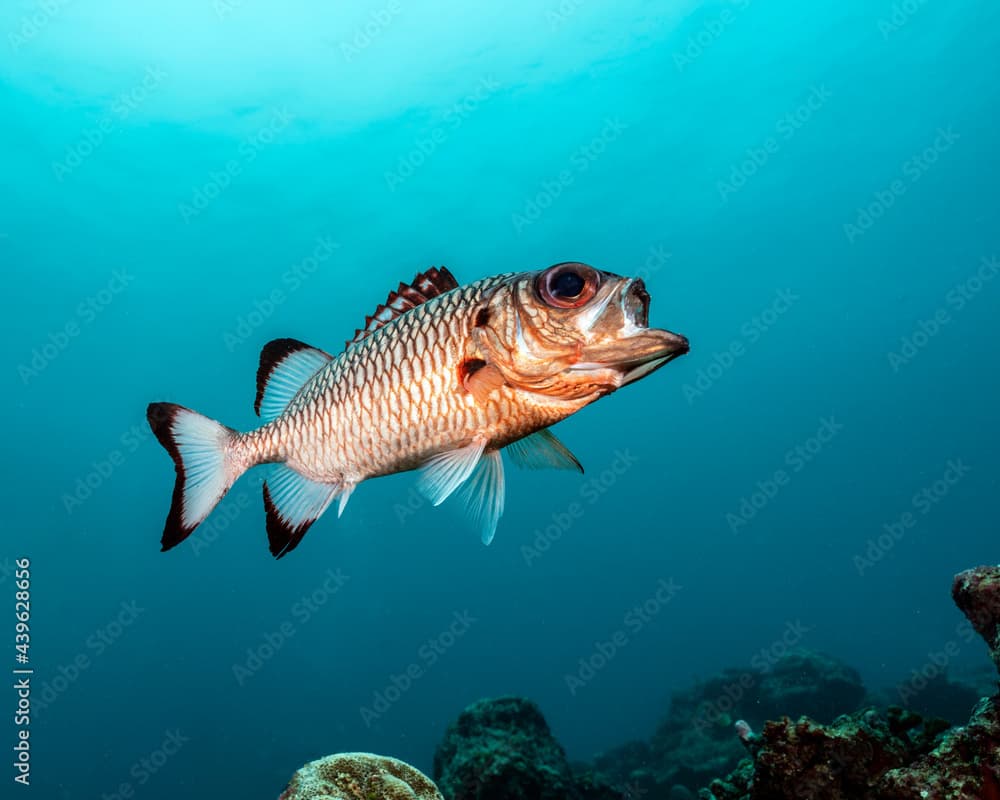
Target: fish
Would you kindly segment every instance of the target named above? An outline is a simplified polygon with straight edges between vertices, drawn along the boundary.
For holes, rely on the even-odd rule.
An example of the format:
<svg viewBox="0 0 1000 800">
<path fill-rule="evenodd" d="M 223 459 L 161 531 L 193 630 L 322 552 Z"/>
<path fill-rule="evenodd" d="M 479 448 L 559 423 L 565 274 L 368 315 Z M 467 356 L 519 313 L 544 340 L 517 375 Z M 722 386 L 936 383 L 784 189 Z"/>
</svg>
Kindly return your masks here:
<svg viewBox="0 0 1000 800">
<path fill-rule="evenodd" d="M 690 350 L 685 336 L 648 326 L 650 297 L 641 279 L 624 277 L 578 262 L 561 262 L 545 269 L 505 273 L 461 285 L 447 268 L 432 267 L 390 293 L 337 356 L 290 337 L 269 341 L 261 350 L 254 407 L 263 425 L 243 433 L 178 404 L 158 401 L 147 406 L 147 423 L 174 461 L 175 485 L 161 541 L 162 551 L 174 548 L 194 532 L 243 473 L 260 464 L 274 464 L 262 486 L 269 550 L 278 559 L 290 553 L 335 499 L 339 518 L 355 488 L 367 479 L 420 469 L 419 488 L 435 507 L 457 491 L 486 545 L 492 541 L 506 502 L 502 450 L 517 467 L 583 470 L 579 461 L 549 428 L 595 401 L 645 377 Z"/>
</svg>

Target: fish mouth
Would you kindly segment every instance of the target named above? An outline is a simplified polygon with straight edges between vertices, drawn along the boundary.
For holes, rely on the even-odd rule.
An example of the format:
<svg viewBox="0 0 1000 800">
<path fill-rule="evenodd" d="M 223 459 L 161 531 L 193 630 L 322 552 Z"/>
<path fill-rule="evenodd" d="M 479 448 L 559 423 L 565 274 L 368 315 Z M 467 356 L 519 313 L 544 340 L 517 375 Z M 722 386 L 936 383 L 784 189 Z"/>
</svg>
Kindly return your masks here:
<svg viewBox="0 0 1000 800">
<path fill-rule="evenodd" d="M 574 371 L 587 371 L 601 369 L 612 369 L 619 373 L 621 380 L 619 386 L 624 386 L 648 375 L 675 359 L 689 352 L 689 342 L 685 336 L 661 329 L 644 328 L 637 329 L 623 340 L 614 345 L 612 351 L 605 357 L 595 353 L 596 358 L 575 363 L 570 369 Z"/>
<path fill-rule="evenodd" d="M 659 329 L 646 329 L 643 333 L 633 338 L 641 336 L 648 341 L 642 348 L 643 352 L 635 357 L 615 365 L 622 374 L 622 386 L 629 384 L 650 374 L 675 359 L 689 352 L 689 343 L 687 338 L 682 335 Z"/>
<path fill-rule="evenodd" d="M 626 385 L 649 374 L 689 351 L 689 343 L 686 337 L 666 330 L 648 328 L 648 321 L 650 297 L 641 278 L 630 282 L 623 295 L 622 306 L 626 325 L 628 348 L 633 352 L 631 357 L 618 362 L 615 366 L 622 374 L 622 385 Z"/>
<path fill-rule="evenodd" d="M 637 381 L 689 351 L 689 343 L 687 337 L 662 329 L 648 328 L 650 296 L 641 279 L 633 279 L 627 283 L 617 296 L 617 304 L 621 313 L 616 330 L 607 332 L 604 343 L 585 348 L 582 358 L 568 369 L 575 371 L 588 371 L 611 370 L 617 374 L 614 383 L 619 387 Z"/>
</svg>

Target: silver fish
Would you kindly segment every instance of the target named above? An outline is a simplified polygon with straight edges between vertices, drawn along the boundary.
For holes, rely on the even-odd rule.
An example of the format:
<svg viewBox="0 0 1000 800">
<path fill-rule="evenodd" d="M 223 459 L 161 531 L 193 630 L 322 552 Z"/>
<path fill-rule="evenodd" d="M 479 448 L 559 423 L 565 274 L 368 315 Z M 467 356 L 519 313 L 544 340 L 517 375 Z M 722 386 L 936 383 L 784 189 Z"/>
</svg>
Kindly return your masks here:
<svg viewBox="0 0 1000 800">
<path fill-rule="evenodd" d="M 518 466 L 583 469 L 575 457 L 548 428 L 599 398 L 641 378 L 689 350 L 684 336 L 648 327 L 649 297 L 641 280 L 624 278 L 577 262 L 564 262 L 544 270 L 496 275 L 461 287 L 447 269 L 431 269 L 393 291 L 338 357 L 290 338 L 265 344 L 261 354 L 255 408 L 265 424 L 244 434 L 173 403 L 151 403 L 146 413 L 153 432 L 173 458 L 177 478 L 162 540 L 163 550 L 173 548 L 195 530 L 243 472 L 259 464 L 277 464 L 263 489 L 270 549 L 275 558 L 291 552 L 335 498 L 340 516 L 355 486 L 367 479 L 420 468 L 422 490 L 436 506 L 459 488 L 486 544 L 492 540 L 504 506 L 503 448 Z"/>
</svg>

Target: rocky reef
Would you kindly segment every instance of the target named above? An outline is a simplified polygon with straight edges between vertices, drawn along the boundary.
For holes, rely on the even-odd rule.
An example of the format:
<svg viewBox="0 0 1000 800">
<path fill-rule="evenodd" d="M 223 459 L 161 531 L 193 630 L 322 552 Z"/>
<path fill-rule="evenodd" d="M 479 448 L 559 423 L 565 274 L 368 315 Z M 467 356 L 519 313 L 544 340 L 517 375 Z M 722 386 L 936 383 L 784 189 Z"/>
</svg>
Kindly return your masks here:
<svg viewBox="0 0 1000 800">
<path fill-rule="evenodd" d="M 714 778 L 734 768 L 747 751 L 733 730 L 736 720 L 746 720 L 752 729 L 783 715 L 806 715 L 829 722 L 838 714 L 857 708 L 865 698 L 865 690 L 859 674 L 852 668 L 830 656 L 801 649 L 793 649 L 774 659 L 749 665 L 746 669 L 729 669 L 714 677 L 673 694 L 668 713 L 649 742 L 632 742 L 596 757 L 594 767 L 618 784 L 632 786 L 649 797 L 683 796 L 685 788 L 690 794 Z"/>
<path fill-rule="evenodd" d="M 509 800 L 811 800 L 1000 800 L 1000 702 L 995 675 L 986 697 L 946 675 L 947 660 L 930 664 L 895 691 L 896 705 L 866 691 L 857 672 L 834 658 L 806 650 L 785 648 L 781 654 L 743 670 L 733 668 L 673 695 L 666 717 L 649 740 L 626 743 L 584 764 L 571 764 L 535 703 L 515 696 L 481 700 L 467 707 L 448 728 L 434 755 L 433 775 L 441 790 L 417 770 L 397 760 L 366 754 L 342 754 L 305 765 L 278 800 Z M 955 576 L 952 597 L 969 622 L 964 624 L 968 642 L 981 635 L 1000 670 L 1000 567 L 980 567 Z"/>
<path fill-rule="evenodd" d="M 568 762 L 564 750 L 554 737 L 537 705 L 526 699 L 514 697 L 480 700 L 467 707 L 448 728 L 434 756 L 433 775 L 448 800 L 611 800 L 625 800 L 625 795 L 588 770 L 575 771 Z"/>
<path fill-rule="evenodd" d="M 759 736 L 748 736 L 745 743 L 752 756 L 725 779 L 714 781 L 698 795 L 704 800 L 780 800 L 805 797 L 826 800 L 1000 800 L 1000 694 L 980 701 L 967 724 L 955 729 L 940 721 L 925 721 L 918 715 L 892 706 L 883 717 L 873 709 L 839 718 L 829 725 L 821 725 L 805 717 L 794 721 L 787 717 L 766 723 Z M 986 641 L 995 664 L 1000 668 L 1000 567 L 982 567 L 957 574 L 952 592 L 954 600 L 976 630 Z"/>
<path fill-rule="evenodd" d="M 397 759 L 366 753 L 345 753 L 334 755 L 308 763 L 295 773 L 279 800 L 442 800 L 442 796 L 435 785 L 417 769 Z"/>
</svg>

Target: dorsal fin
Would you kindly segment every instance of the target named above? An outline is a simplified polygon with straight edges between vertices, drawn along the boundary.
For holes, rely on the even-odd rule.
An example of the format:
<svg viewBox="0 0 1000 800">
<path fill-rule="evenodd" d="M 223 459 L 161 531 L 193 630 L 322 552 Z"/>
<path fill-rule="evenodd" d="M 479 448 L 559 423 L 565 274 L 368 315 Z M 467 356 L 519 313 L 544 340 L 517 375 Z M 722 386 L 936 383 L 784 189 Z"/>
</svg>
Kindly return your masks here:
<svg viewBox="0 0 1000 800">
<path fill-rule="evenodd" d="M 446 267 L 436 268 L 432 267 L 424 272 L 418 274 L 409 285 L 401 282 L 396 290 L 389 293 L 386 301 L 377 307 L 376 311 L 366 319 L 364 328 L 356 330 L 355 336 L 346 343 L 346 348 L 363 339 L 379 328 L 410 310 L 434 297 L 438 296 L 458 287 L 458 282 Z"/>
<path fill-rule="evenodd" d="M 330 354 L 291 338 L 271 340 L 262 348 L 257 376 L 257 389 L 254 407 L 255 412 L 267 421 L 273 420 L 280 414 L 305 383 L 333 358 Z"/>
</svg>

